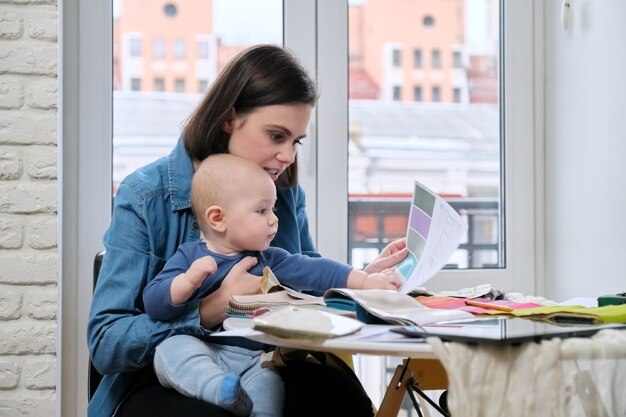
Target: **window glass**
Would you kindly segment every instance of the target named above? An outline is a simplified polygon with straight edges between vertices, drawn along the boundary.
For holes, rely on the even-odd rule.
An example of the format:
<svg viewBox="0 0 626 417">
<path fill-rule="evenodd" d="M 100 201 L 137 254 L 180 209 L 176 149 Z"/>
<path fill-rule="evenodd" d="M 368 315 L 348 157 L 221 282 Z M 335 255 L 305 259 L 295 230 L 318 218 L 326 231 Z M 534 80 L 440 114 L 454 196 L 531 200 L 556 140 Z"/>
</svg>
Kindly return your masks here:
<svg viewBox="0 0 626 417">
<path fill-rule="evenodd" d="M 182 38 L 179 38 L 174 40 L 174 57 L 177 59 L 182 59 L 186 58 L 187 53 L 186 50 L 186 40 Z"/>
<path fill-rule="evenodd" d="M 441 61 L 441 54 L 439 49 L 433 49 L 431 52 L 431 61 L 432 69 L 441 69 L 442 66 Z"/>
<path fill-rule="evenodd" d="M 421 102 L 422 100 L 422 90 L 421 86 L 414 86 L 414 96 L 413 100 L 417 102 Z"/>
<path fill-rule="evenodd" d="M 165 4 L 146 0 L 114 0 L 113 115 L 113 195 L 122 179 L 132 171 L 169 153 L 179 137 L 184 122 L 225 63 L 240 50 L 257 43 L 283 44 L 283 8 L 281 0 L 220 0 L 206 1 L 182 0 Z M 151 40 L 152 52 L 141 56 L 141 39 Z M 157 95 L 141 91 L 142 84 L 149 90 L 163 92 Z M 171 56 L 167 56 L 165 45 L 172 47 Z"/>
<path fill-rule="evenodd" d="M 414 49 L 414 68 L 422 68 L 422 50 L 420 49 Z"/>
<path fill-rule="evenodd" d="M 156 59 L 161 59 L 165 58 L 166 51 L 165 48 L 165 39 L 162 37 L 158 37 L 153 39 L 153 58 Z"/>
<path fill-rule="evenodd" d="M 402 0 L 349 0 L 349 48 L 351 52 L 349 66 L 349 169 L 348 173 L 349 211 L 349 258 L 353 265 L 362 267 L 372 260 L 387 243 L 406 234 L 408 207 L 415 179 L 445 198 L 468 222 L 469 230 L 457 252 L 451 258 L 446 268 L 504 268 L 504 256 L 500 251 L 503 233 L 500 229 L 502 184 L 499 78 L 499 1 L 483 0 L 471 1 L 471 9 L 465 0 L 433 0 L 409 2 Z M 372 88 L 380 92 L 364 97 L 352 81 L 356 76 L 371 80 Z M 412 51 L 412 59 L 403 61 L 394 51 Z M 393 51 L 393 66 L 385 61 L 389 50 Z M 430 55 L 428 62 L 422 63 L 422 50 Z M 403 90 L 412 94 L 400 94 Z"/>
<path fill-rule="evenodd" d="M 154 81 L 154 91 L 157 92 L 161 92 L 165 91 L 165 86 L 164 79 L 162 78 L 155 78 Z"/>
</svg>

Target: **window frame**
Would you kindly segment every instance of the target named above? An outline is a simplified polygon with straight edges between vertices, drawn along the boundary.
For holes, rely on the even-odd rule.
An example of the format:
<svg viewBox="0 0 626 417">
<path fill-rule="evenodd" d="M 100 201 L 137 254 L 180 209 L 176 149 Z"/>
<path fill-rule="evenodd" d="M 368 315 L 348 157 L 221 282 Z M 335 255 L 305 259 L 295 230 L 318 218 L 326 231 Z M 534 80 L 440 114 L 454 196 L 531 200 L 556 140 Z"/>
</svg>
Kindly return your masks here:
<svg viewBox="0 0 626 417">
<path fill-rule="evenodd" d="M 541 208 L 536 205 L 535 182 L 535 159 L 540 157 L 535 149 L 536 126 L 540 123 L 534 111 L 535 95 L 542 93 L 533 80 L 538 69 L 534 67 L 535 47 L 533 19 L 540 17 L 532 2 L 501 2 L 501 22 L 503 26 L 501 56 L 503 60 L 501 86 L 504 92 L 501 119 L 503 136 L 501 162 L 503 166 L 501 177 L 505 185 L 501 198 L 504 204 L 505 217 L 501 222 L 505 267 L 497 269 L 442 270 L 428 282 L 428 288 L 434 290 L 458 289 L 488 283 L 495 287 L 507 290 L 514 289 L 524 294 L 534 294 L 542 285 L 536 267 L 544 263 L 534 248 L 541 246 L 541 237 L 535 230 L 537 216 L 541 217 Z M 347 50 L 347 0 L 332 2 L 319 2 L 317 20 L 325 23 L 323 29 L 317 32 L 318 41 L 317 48 L 318 65 L 315 69 L 322 95 L 317 106 L 317 119 L 316 156 L 307 158 L 325 162 L 324 167 L 305 189 L 308 198 L 315 193 L 316 204 L 308 206 L 309 217 L 315 219 L 316 246 L 323 255 L 346 262 L 348 249 L 348 223 L 347 200 L 348 191 L 347 146 L 338 146 L 338 132 L 347 132 L 347 85 L 348 75 L 339 64 L 348 58 L 337 56 L 337 50 Z M 334 60 L 341 60 L 331 65 L 323 65 Z"/>
<path fill-rule="evenodd" d="M 88 312 L 91 301 L 93 258 L 102 248 L 101 240 L 111 217 L 112 145 L 112 8 L 110 2 L 92 2 L 77 0 L 65 0 L 59 4 L 59 113 L 58 148 L 59 168 L 58 265 L 57 398 L 56 415 L 67 417 L 86 416 L 88 355 L 85 338 Z M 541 78 L 541 39 L 535 44 L 534 33 L 542 35 L 541 29 L 533 24 L 535 18 L 541 24 L 543 10 L 541 2 L 507 2 L 503 14 L 505 26 L 503 87 L 505 91 L 504 142 L 506 221 L 506 267 L 500 270 L 443 270 L 428 283 L 429 289 L 436 290 L 465 287 L 488 282 L 495 287 L 531 294 L 544 285 L 540 268 L 543 264 L 543 256 L 536 255 L 542 247 L 541 237 L 535 231 L 542 218 L 541 195 L 535 195 L 535 185 L 540 192 L 541 184 L 533 172 L 541 171 L 542 149 L 535 149 L 535 136 L 541 136 L 541 114 L 535 114 L 533 104 L 541 105 L 542 88 L 534 83 Z M 307 194 L 307 207 L 312 234 L 320 253 L 345 262 L 348 248 L 347 146 L 338 146 L 338 138 L 347 137 L 348 125 L 347 92 L 347 0 L 329 2 L 315 1 L 284 0 L 284 28 L 285 44 L 296 52 L 303 63 L 318 80 L 322 94 L 313 115 L 307 139 L 299 156 L 303 164 L 300 181 Z"/>
</svg>

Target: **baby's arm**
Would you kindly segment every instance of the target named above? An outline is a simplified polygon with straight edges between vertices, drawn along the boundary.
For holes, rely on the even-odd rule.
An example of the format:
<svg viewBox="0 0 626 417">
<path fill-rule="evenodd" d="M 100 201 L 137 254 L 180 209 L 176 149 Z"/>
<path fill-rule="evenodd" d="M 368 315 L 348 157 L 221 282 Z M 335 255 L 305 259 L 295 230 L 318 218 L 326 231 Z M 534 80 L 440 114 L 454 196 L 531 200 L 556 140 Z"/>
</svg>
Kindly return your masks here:
<svg viewBox="0 0 626 417">
<path fill-rule="evenodd" d="M 213 257 L 209 256 L 205 256 L 194 261 L 186 272 L 178 275 L 173 279 L 170 288 L 170 300 L 173 305 L 178 305 L 186 302 L 201 285 L 208 275 L 214 273 L 217 269 L 217 264 Z"/>
<path fill-rule="evenodd" d="M 395 272 L 391 267 L 380 272 L 369 274 L 363 270 L 353 269 L 348 276 L 346 287 L 353 289 L 389 289 L 396 290 L 400 288 L 401 282 Z"/>
</svg>

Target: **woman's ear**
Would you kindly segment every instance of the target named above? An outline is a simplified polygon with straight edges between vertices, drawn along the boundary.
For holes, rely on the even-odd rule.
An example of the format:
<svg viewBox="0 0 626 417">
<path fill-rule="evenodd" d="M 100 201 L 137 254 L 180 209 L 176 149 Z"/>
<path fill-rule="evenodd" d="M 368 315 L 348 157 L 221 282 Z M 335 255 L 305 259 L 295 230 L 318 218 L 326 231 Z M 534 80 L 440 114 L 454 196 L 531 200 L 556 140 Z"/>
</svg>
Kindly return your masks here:
<svg viewBox="0 0 626 417">
<path fill-rule="evenodd" d="M 215 205 L 209 207 L 205 212 L 205 216 L 208 226 L 212 229 L 217 232 L 224 232 L 226 229 L 226 225 L 224 219 L 224 210 L 219 206 Z"/>
<path fill-rule="evenodd" d="M 234 108 L 231 108 L 228 116 L 224 123 L 222 128 L 226 133 L 230 134 L 234 131 L 235 127 L 236 112 L 235 112 Z"/>
</svg>

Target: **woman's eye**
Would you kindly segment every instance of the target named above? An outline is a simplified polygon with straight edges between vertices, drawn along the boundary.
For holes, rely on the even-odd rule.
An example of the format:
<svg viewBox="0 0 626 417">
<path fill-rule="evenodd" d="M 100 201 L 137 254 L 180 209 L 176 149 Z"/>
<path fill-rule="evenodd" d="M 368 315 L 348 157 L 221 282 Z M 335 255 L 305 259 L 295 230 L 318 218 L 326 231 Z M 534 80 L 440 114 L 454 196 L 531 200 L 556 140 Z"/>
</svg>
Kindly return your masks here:
<svg viewBox="0 0 626 417">
<path fill-rule="evenodd" d="M 296 139 L 298 140 L 294 140 L 294 146 L 297 145 L 302 145 L 302 140 L 300 139 Z"/>
<path fill-rule="evenodd" d="M 277 142 L 281 142 L 284 138 L 284 136 L 282 134 L 278 133 L 269 133 L 270 138 L 274 141 Z"/>
</svg>

